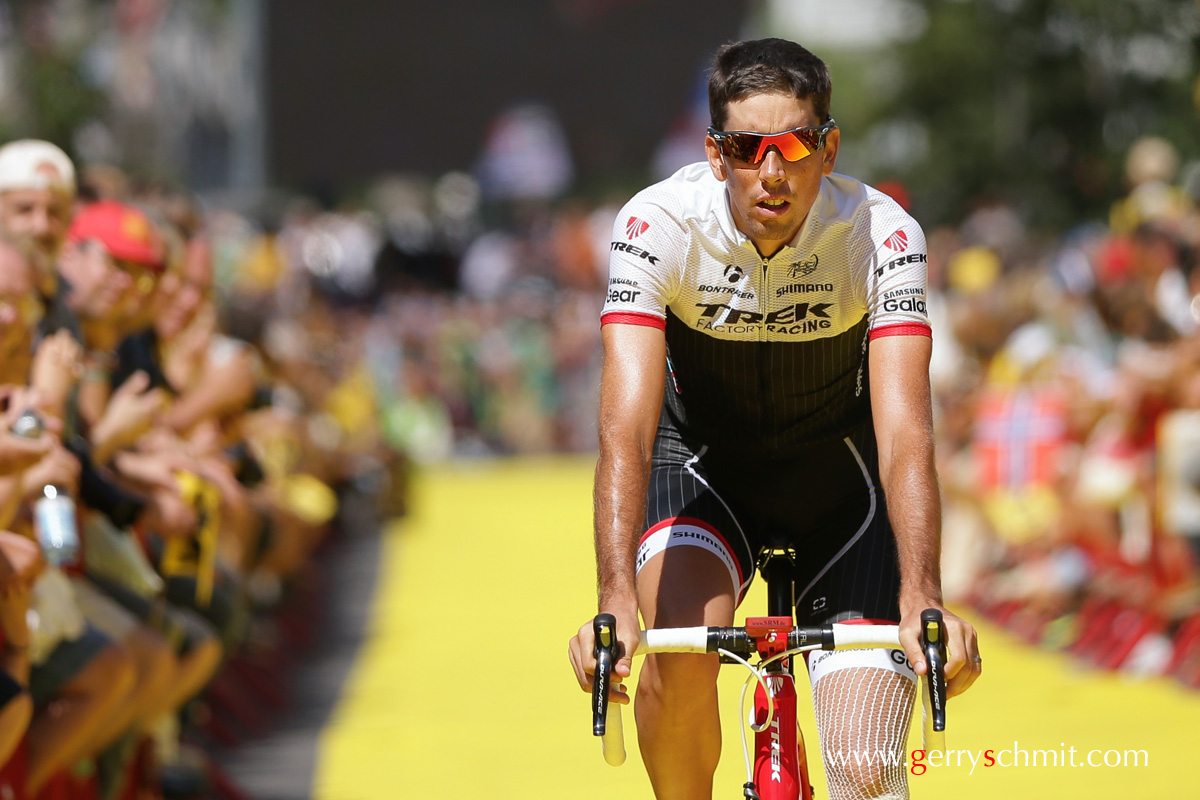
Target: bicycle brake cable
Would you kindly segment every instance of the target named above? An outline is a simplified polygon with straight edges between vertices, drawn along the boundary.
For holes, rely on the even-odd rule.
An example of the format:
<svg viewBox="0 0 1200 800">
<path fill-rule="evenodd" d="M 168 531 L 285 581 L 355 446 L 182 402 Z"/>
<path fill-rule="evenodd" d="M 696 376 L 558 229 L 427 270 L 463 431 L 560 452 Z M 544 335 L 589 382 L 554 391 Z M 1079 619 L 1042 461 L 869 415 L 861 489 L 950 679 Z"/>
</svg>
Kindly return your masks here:
<svg viewBox="0 0 1200 800">
<path fill-rule="evenodd" d="M 739 726 L 744 760 L 747 776 L 747 787 L 753 786 L 753 768 L 746 733 L 747 721 L 751 729 L 758 733 L 767 728 L 774 714 L 774 700 L 761 670 L 753 665 L 743 658 L 725 649 L 718 649 L 718 653 L 744 666 L 751 673 L 744 682 L 739 699 Z M 762 727 L 757 727 L 753 719 L 744 715 L 745 707 L 745 696 L 752 679 L 756 681 L 761 686 L 768 700 L 768 713 L 766 721 Z M 747 791 L 753 791 L 748 787 Z"/>
</svg>

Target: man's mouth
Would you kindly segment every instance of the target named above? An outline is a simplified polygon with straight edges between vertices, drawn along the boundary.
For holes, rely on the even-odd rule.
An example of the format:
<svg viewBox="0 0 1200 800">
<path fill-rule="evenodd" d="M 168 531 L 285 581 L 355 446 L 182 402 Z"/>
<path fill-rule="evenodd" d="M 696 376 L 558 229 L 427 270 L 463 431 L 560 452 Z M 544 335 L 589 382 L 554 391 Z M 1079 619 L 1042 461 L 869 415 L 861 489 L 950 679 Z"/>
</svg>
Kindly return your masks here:
<svg viewBox="0 0 1200 800">
<path fill-rule="evenodd" d="M 790 204 L 786 199 L 780 198 L 768 198 L 758 203 L 757 207 L 768 214 L 773 215 L 780 214 L 787 210 Z"/>
</svg>

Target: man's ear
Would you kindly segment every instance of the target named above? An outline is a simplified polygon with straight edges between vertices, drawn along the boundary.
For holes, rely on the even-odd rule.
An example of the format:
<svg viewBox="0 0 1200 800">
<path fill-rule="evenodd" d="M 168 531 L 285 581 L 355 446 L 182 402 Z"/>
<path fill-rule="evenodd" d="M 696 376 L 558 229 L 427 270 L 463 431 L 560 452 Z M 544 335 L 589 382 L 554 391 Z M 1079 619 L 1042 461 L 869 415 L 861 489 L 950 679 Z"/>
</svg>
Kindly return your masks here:
<svg viewBox="0 0 1200 800">
<path fill-rule="evenodd" d="M 834 170 L 840 142 L 840 129 L 835 128 L 826 135 L 825 145 L 822 151 L 822 171 L 823 175 L 830 175 Z"/>
<path fill-rule="evenodd" d="M 720 150 L 715 140 L 710 136 L 706 136 L 705 141 L 705 149 L 708 162 L 713 173 L 716 178 L 721 181 L 725 181 L 727 177 L 725 166 Z"/>
</svg>

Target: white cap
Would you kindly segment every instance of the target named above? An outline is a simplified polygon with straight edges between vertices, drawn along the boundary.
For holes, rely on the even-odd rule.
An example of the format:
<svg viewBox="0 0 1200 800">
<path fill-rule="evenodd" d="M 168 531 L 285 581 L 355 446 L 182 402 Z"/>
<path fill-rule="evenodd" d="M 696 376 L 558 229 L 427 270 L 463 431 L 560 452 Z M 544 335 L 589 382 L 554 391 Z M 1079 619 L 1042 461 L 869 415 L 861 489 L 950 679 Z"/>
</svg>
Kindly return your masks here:
<svg viewBox="0 0 1200 800">
<path fill-rule="evenodd" d="M 0 191 L 23 189 L 55 189 L 69 191 L 72 195 L 76 192 L 75 170 L 69 157 L 56 145 L 42 140 L 26 139 L 11 142 L 0 148 Z"/>
</svg>

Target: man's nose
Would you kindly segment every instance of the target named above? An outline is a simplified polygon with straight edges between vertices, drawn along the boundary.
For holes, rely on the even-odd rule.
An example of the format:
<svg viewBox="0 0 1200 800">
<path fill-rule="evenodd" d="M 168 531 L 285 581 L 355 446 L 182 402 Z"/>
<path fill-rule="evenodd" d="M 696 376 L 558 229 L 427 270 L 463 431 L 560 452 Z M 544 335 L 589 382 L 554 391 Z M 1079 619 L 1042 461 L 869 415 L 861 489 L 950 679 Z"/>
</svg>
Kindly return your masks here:
<svg viewBox="0 0 1200 800">
<path fill-rule="evenodd" d="M 52 229 L 52 219 L 48 210 L 44 208 L 36 208 L 31 215 L 32 229 L 35 236 L 44 237 L 51 233 Z"/>
<path fill-rule="evenodd" d="M 771 144 L 759 166 L 760 179 L 765 183 L 777 184 L 786 178 L 785 162 L 777 147 Z"/>
</svg>

